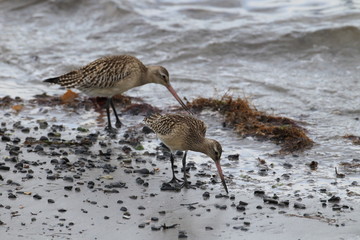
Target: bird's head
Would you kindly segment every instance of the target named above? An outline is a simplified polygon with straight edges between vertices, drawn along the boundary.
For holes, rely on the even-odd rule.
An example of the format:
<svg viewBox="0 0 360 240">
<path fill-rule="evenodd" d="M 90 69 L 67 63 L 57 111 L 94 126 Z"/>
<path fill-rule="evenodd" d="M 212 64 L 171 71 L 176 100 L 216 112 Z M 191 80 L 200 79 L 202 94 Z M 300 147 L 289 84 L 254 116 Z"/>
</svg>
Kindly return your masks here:
<svg viewBox="0 0 360 240">
<path fill-rule="evenodd" d="M 220 163 L 220 161 L 222 153 L 222 148 L 221 144 L 217 141 L 212 139 L 206 139 L 207 143 L 206 146 L 207 146 L 205 151 L 204 153 L 210 157 L 214 161 L 218 171 L 219 175 L 220 178 L 225 189 L 226 193 L 228 193 L 227 185 L 226 184 Z"/>
<path fill-rule="evenodd" d="M 177 94 L 170 84 L 169 73 L 166 68 L 165 68 L 161 66 L 148 66 L 148 76 L 147 76 L 149 83 L 155 83 L 160 84 L 166 87 L 179 103 L 188 113 L 192 114 L 192 113 Z"/>
</svg>

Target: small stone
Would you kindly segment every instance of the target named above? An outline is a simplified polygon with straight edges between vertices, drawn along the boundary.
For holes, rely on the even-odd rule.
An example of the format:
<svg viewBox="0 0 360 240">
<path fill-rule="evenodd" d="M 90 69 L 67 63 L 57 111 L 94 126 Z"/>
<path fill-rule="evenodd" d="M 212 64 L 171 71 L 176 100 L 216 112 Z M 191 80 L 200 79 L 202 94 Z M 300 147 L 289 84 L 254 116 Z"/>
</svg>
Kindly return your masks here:
<svg viewBox="0 0 360 240">
<path fill-rule="evenodd" d="M 248 203 L 243 201 L 239 201 L 239 205 L 243 206 L 247 206 L 248 204 Z"/>
<path fill-rule="evenodd" d="M 142 223 L 137 226 L 140 228 L 145 228 L 146 224 L 144 223 Z"/>
<path fill-rule="evenodd" d="M 73 182 L 74 181 L 73 177 L 69 176 L 64 176 L 63 179 L 64 181 Z"/>
<path fill-rule="evenodd" d="M 41 200 L 42 198 L 40 195 L 36 194 L 33 196 L 34 199 Z"/>
<path fill-rule="evenodd" d="M 206 191 L 207 192 L 202 193 L 204 194 L 202 195 L 204 199 L 206 199 L 210 198 L 210 193 Z"/>
<path fill-rule="evenodd" d="M 123 207 L 120 208 L 120 211 L 126 212 L 127 210 L 127 208 L 123 206 Z"/>
<path fill-rule="evenodd" d="M 9 171 L 10 169 L 10 167 L 9 166 L 1 165 L 0 166 L 0 170 Z"/>
<path fill-rule="evenodd" d="M 306 209 L 306 208 L 305 204 L 299 203 L 294 203 L 294 208 L 299 209 Z"/>
<path fill-rule="evenodd" d="M 158 221 L 160 219 L 157 217 L 151 217 L 151 221 Z"/>
<path fill-rule="evenodd" d="M 329 200 L 328 198 L 328 202 L 331 202 L 336 203 L 340 201 L 342 199 L 340 197 L 333 195 L 335 196 L 332 196 Z"/>
<path fill-rule="evenodd" d="M 129 196 L 130 199 L 136 200 L 138 197 L 139 196 L 133 195 Z"/>
<path fill-rule="evenodd" d="M 48 199 L 48 203 L 51 204 L 56 202 L 52 199 Z"/>
<path fill-rule="evenodd" d="M 265 203 L 272 204 L 278 204 L 278 201 L 272 198 L 268 197 L 264 197 L 263 200 Z"/>
<path fill-rule="evenodd" d="M 239 211 L 244 211 L 247 209 L 243 206 L 239 205 L 235 207 L 237 208 L 236 209 Z"/>
<path fill-rule="evenodd" d="M 157 231 L 161 230 L 161 226 L 151 226 L 151 230 L 153 231 Z"/>
<path fill-rule="evenodd" d="M 62 213 L 68 211 L 66 209 L 60 208 L 62 209 L 58 209 L 58 212 Z"/>
<path fill-rule="evenodd" d="M 134 170 L 134 173 L 145 174 L 145 175 L 150 174 L 150 171 L 146 168 L 141 168 L 143 169 Z"/>
<path fill-rule="evenodd" d="M 187 238 L 188 237 L 185 231 L 179 231 L 178 236 L 178 238 Z"/>
<path fill-rule="evenodd" d="M 206 226 L 205 229 L 206 231 L 210 231 L 214 229 L 213 228 L 209 226 Z"/>
<path fill-rule="evenodd" d="M 150 128 L 148 126 L 144 126 L 142 130 L 142 132 L 146 134 L 153 133 L 154 131 Z"/>
<path fill-rule="evenodd" d="M 138 209 L 141 210 L 145 210 L 145 207 L 143 206 L 139 206 Z"/>
<path fill-rule="evenodd" d="M 255 196 L 260 196 L 260 197 L 264 195 L 266 193 L 262 190 L 255 190 L 254 193 Z"/>
<path fill-rule="evenodd" d="M 73 187 L 74 186 L 64 186 L 64 189 L 68 191 L 71 191 Z"/>
<path fill-rule="evenodd" d="M 1 138 L 2 141 L 6 142 L 11 140 L 9 136 L 5 135 L 4 134 Z"/>
<path fill-rule="evenodd" d="M 11 193 L 9 193 L 8 196 L 9 199 L 16 199 L 17 197 L 15 194 Z"/>
<path fill-rule="evenodd" d="M 228 158 L 230 161 L 235 161 L 239 160 L 239 154 L 232 154 L 234 155 L 229 155 Z"/>
</svg>

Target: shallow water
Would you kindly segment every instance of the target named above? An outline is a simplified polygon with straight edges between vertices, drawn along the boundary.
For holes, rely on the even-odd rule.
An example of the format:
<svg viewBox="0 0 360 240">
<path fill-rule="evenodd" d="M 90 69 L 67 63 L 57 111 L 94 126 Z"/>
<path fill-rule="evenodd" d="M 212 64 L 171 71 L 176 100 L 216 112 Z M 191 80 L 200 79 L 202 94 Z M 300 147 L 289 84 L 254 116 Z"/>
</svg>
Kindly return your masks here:
<svg viewBox="0 0 360 240">
<path fill-rule="evenodd" d="M 334 169 L 341 162 L 347 162 L 359 157 L 360 148 L 341 137 L 347 134 L 360 135 L 359 114 L 360 85 L 358 77 L 360 72 L 360 2 L 334 0 L 328 1 L 277 1 L 273 0 L 225 1 L 204 0 L 162 1 L 151 0 L 138 2 L 114 0 L 92 1 L 39 1 L 2 0 L 0 4 L 0 97 L 7 95 L 30 99 L 33 95 L 45 92 L 52 94 L 62 94 L 65 90 L 45 84 L 40 80 L 67 72 L 104 55 L 125 54 L 135 55 L 146 64 L 161 64 L 169 70 L 173 86 L 181 96 L 191 100 L 197 97 L 219 97 L 226 93 L 250 98 L 256 109 L 300 120 L 316 144 L 313 148 L 295 156 L 277 156 L 278 147 L 268 142 L 259 142 L 251 138 L 241 139 L 229 130 L 219 129 L 220 115 L 213 119 L 208 111 L 199 116 L 209 124 L 209 135 L 221 140 L 226 154 L 240 153 L 239 163 L 230 162 L 224 157 L 225 173 L 235 175 L 230 188 L 234 192 L 251 191 L 258 187 L 284 195 L 292 194 L 296 190 L 307 197 L 309 189 L 325 188 L 346 199 L 348 190 L 359 193 L 359 188 L 350 184 L 359 178 L 358 172 L 346 172 L 346 179 L 336 179 Z M 128 95 L 139 97 L 161 109 L 178 104 L 162 86 L 149 85 L 128 91 Z M 275 176 L 258 176 L 258 157 L 266 160 L 268 164 L 273 163 Z M 291 174 L 292 186 L 287 188 L 274 180 L 285 173 Z M 312 172 L 306 164 L 312 161 L 320 162 L 317 172 Z M 195 152 L 188 157 L 193 160 L 208 161 Z M 71 128 L 75 121 L 68 122 L 66 116 L 57 120 Z M 92 126 L 96 126 L 90 117 L 81 119 Z M 284 162 L 293 164 L 293 168 L 287 169 L 282 166 Z M 351 197 L 353 204 L 359 204 L 359 197 Z M 350 237 L 359 236 L 360 231 Z"/>
</svg>

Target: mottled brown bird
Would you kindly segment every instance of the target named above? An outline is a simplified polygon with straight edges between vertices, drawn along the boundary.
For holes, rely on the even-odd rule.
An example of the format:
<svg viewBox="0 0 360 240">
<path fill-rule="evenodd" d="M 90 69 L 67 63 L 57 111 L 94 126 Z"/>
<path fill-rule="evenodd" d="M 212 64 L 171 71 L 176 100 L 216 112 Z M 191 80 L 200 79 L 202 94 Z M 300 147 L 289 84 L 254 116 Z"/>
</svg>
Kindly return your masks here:
<svg viewBox="0 0 360 240">
<path fill-rule="evenodd" d="M 227 194 L 228 191 L 222 171 L 220 161 L 222 150 L 220 143 L 215 140 L 211 139 L 205 137 L 206 131 L 206 126 L 204 122 L 189 115 L 169 114 L 164 115 L 158 114 L 154 114 L 144 119 L 145 124 L 151 128 L 156 133 L 158 137 L 171 151 L 170 159 L 173 177 L 169 183 L 175 183 L 179 180 L 175 177 L 174 168 L 174 157 L 173 152 L 177 150 L 185 151 L 182 162 L 184 173 L 184 184 L 180 187 L 184 186 L 188 187 L 187 177 L 185 169 L 186 165 L 186 158 L 188 150 L 204 153 L 214 161 L 223 185 Z"/>
<path fill-rule="evenodd" d="M 112 99 L 113 95 L 121 94 L 130 89 L 150 83 L 157 83 L 165 86 L 185 110 L 190 113 L 190 111 L 177 94 L 170 84 L 168 71 L 163 66 L 146 66 L 139 60 L 135 57 L 127 55 L 121 55 L 117 56 L 110 56 L 100 58 L 77 70 L 65 74 L 58 77 L 46 79 L 44 82 L 58 84 L 67 88 L 76 88 L 90 96 L 95 97 L 107 97 L 106 110 L 107 111 L 108 125 L 107 129 L 112 130 L 109 107 L 112 107 L 116 120 L 115 126 L 119 129 L 122 125 L 115 108 Z"/>
</svg>

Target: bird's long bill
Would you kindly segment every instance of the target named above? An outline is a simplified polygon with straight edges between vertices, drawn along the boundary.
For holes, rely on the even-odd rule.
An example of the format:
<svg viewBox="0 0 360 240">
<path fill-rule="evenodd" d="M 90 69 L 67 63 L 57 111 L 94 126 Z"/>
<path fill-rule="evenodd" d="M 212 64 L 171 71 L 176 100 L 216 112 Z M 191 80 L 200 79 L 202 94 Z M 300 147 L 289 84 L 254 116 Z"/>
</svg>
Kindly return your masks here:
<svg viewBox="0 0 360 240">
<path fill-rule="evenodd" d="M 216 166 L 220 177 L 223 185 L 227 194 L 228 194 L 228 189 L 225 181 L 224 176 L 222 172 L 222 167 L 221 169 L 220 161 L 215 161 Z"/>
<path fill-rule="evenodd" d="M 169 91 L 175 98 L 180 104 L 189 114 L 193 114 L 190 110 L 184 103 L 181 99 L 177 94 L 175 90 L 173 89 L 171 85 L 168 85 L 166 86 Z"/>
</svg>

